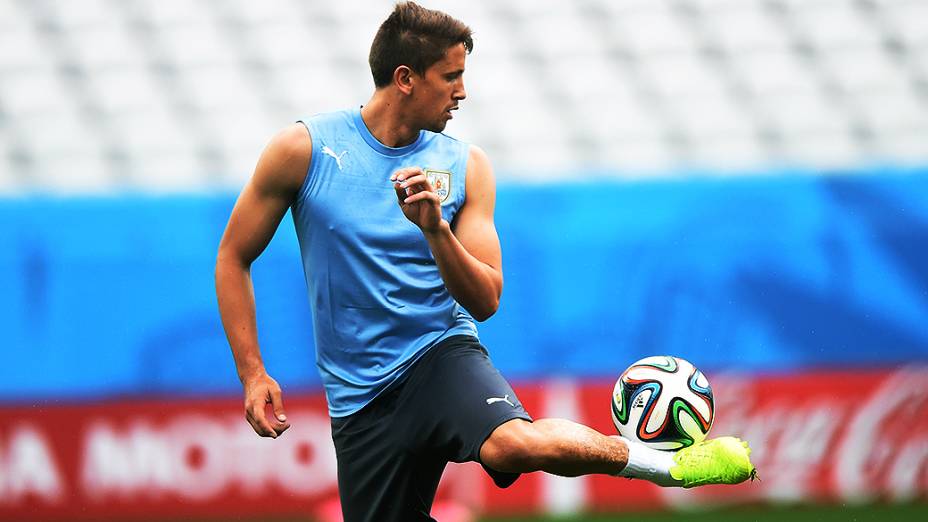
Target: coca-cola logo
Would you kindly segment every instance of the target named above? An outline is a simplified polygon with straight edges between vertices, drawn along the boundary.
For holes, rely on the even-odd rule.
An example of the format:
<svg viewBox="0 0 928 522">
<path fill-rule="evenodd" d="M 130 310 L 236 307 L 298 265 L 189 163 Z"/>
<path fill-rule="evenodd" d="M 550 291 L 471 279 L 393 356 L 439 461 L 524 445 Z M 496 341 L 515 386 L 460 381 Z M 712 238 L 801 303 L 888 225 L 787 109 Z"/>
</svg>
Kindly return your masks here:
<svg viewBox="0 0 928 522">
<path fill-rule="evenodd" d="M 895 500 L 908 500 L 928 491 L 928 371 L 921 368 L 900 370 L 885 381 L 876 392 L 867 397 L 852 397 L 852 416 L 848 423 L 847 433 L 837 448 L 833 479 L 839 495 L 848 501 L 866 501 L 878 496 L 886 496 Z"/>
<path fill-rule="evenodd" d="M 713 378 L 717 402 L 717 420 L 710 436 L 736 435 L 750 442 L 753 450 L 752 458 L 762 480 L 734 487 L 710 487 L 686 492 L 670 489 L 661 490 L 662 496 L 674 505 L 737 502 L 765 499 L 781 501 L 812 500 L 839 497 L 850 502 L 864 502 L 878 498 L 905 500 L 928 493 L 928 368 L 912 368 L 882 374 L 862 373 L 856 380 L 854 375 L 816 376 L 762 380 L 720 376 Z"/>
</svg>

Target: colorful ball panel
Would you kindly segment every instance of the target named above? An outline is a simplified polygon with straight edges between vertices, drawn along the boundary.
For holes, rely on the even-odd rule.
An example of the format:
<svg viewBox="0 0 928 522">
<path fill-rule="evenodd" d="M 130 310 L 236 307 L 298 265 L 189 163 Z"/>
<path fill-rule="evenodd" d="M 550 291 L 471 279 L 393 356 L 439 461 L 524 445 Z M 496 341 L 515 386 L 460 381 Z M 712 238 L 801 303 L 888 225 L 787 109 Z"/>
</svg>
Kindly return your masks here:
<svg viewBox="0 0 928 522">
<path fill-rule="evenodd" d="M 615 426 L 623 437 L 641 442 L 655 449 L 668 450 L 677 450 L 703 440 L 711 427 L 714 416 L 714 403 L 711 388 L 705 376 L 688 361 L 670 356 L 651 356 L 634 363 L 621 375 L 614 387 L 612 401 L 612 415 Z"/>
</svg>

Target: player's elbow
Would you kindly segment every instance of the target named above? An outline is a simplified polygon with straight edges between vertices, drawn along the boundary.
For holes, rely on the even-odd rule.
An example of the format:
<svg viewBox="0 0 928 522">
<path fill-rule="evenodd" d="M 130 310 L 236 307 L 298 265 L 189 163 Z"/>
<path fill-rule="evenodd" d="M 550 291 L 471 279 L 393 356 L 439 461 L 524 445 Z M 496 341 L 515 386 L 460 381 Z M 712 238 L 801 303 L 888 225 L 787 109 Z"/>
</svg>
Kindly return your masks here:
<svg viewBox="0 0 928 522">
<path fill-rule="evenodd" d="M 492 299 L 488 299 L 472 310 L 469 310 L 474 319 L 479 322 L 484 322 L 495 314 L 499 306 L 499 298 L 497 297 Z"/>
<path fill-rule="evenodd" d="M 248 271 L 252 262 L 231 248 L 224 245 L 221 245 L 217 253 L 214 271 L 214 276 L 218 285 L 222 275 L 232 272 Z"/>
<path fill-rule="evenodd" d="M 225 276 L 229 273 L 229 258 L 223 255 L 221 249 L 216 258 L 214 269 L 214 283 L 218 293 L 223 285 L 226 278 Z"/>
<path fill-rule="evenodd" d="M 220 247 L 217 253 L 215 264 L 215 273 L 217 277 L 229 267 L 234 264 L 235 257 L 225 248 Z"/>
<path fill-rule="evenodd" d="M 494 269 L 491 273 L 491 277 L 490 284 L 484 287 L 483 291 L 480 298 L 472 307 L 468 307 L 468 310 L 476 321 L 481 322 L 485 321 L 494 315 L 499 308 L 502 289 L 502 276 L 500 272 Z"/>
</svg>

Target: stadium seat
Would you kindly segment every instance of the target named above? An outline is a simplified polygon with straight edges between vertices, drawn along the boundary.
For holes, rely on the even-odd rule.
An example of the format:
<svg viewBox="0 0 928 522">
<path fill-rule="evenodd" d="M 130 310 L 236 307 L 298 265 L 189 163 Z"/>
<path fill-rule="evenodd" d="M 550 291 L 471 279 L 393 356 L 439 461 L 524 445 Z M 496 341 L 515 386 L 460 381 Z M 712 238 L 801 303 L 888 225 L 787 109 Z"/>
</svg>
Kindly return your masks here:
<svg viewBox="0 0 928 522">
<path fill-rule="evenodd" d="M 482 145 L 492 157 L 501 180 L 531 178 L 541 162 L 550 177 L 581 164 L 604 171 L 656 173 L 664 169 L 761 169 L 770 153 L 789 164 L 830 165 L 845 152 L 844 164 L 866 156 L 910 162 L 928 159 L 928 149 L 916 145 L 928 126 L 924 80 L 928 75 L 928 4 L 917 0 L 785 0 L 774 2 L 755 0 L 587 0 L 576 2 L 553 0 L 473 1 L 439 0 L 433 6 L 460 17 L 475 29 L 475 49 L 464 80 L 469 95 L 447 132 Z M 224 189 L 240 185 L 253 167 L 256 155 L 276 129 L 308 115 L 365 102 L 372 89 L 366 60 L 371 37 L 392 2 L 359 2 L 208 0 L 197 2 L 144 0 L 67 2 L 0 0 L 0 134 L 10 140 L 4 161 L 38 183 L 55 183 L 55 175 L 33 172 L 49 164 L 43 157 L 63 136 L 36 134 L 35 121 L 61 114 L 79 127 L 77 143 L 92 140 L 91 152 L 74 164 L 93 165 L 102 156 L 108 174 L 92 175 L 87 183 L 67 183 L 68 190 L 133 188 L 135 182 L 154 183 L 157 190 Z M 148 165 L 153 157 L 179 150 L 178 173 L 153 182 L 138 169 L 120 174 L 118 165 Z M 28 185 L 4 178 L 0 194 Z"/>
</svg>

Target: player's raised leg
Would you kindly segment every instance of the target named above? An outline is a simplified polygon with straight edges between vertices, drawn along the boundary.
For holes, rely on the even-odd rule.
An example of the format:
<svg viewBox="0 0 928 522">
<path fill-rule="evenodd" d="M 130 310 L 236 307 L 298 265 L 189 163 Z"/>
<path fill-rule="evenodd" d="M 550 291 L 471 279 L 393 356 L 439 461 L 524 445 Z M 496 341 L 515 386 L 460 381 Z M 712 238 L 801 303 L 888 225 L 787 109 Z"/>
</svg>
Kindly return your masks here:
<svg viewBox="0 0 928 522">
<path fill-rule="evenodd" d="M 480 459 L 483 464 L 500 472 L 519 473 L 542 471 L 563 476 L 575 476 L 600 473 L 647 480 L 662 486 L 676 486 L 689 487 L 711 484 L 737 484 L 754 477 L 755 471 L 749 457 L 750 451 L 746 443 L 732 437 L 708 440 L 676 452 L 655 450 L 617 436 L 606 436 L 588 427 L 563 419 L 540 419 L 531 423 L 520 419 L 515 419 L 499 426 L 481 446 Z"/>
</svg>

